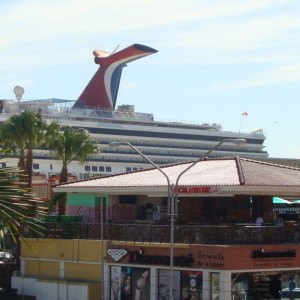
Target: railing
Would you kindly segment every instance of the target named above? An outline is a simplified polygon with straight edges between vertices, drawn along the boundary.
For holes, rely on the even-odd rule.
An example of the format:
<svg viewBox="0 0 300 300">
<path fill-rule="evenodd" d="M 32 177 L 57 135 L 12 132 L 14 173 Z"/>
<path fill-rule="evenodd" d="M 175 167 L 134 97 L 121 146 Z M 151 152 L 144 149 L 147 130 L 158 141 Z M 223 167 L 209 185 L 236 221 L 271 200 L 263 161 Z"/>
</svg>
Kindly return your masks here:
<svg viewBox="0 0 300 300">
<path fill-rule="evenodd" d="M 197 244 L 215 244 L 224 245 L 257 244 L 271 244 L 296 243 L 300 243 L 300 226 L 298 225 L 291 227 L 261 226 L 263 227 L 249 226 L 224 226 L 202 225 L 175 225 L 174 232 L 174 243 Z M 112 223 L 103 223 L 103 238 L 107 240 L 137 242 L 160 243 L 170 243 L 170 225 L 134 224 Z M 51 238 L 76 239 L 101 239 L 101 223 L 88 224 L 75 222 L 76 223 L 47 223 L 43 225 L 45 227 L 44 238 Z M 38 237 L 34 232 L 27 232 L 26 237 Z"/>
</svg>

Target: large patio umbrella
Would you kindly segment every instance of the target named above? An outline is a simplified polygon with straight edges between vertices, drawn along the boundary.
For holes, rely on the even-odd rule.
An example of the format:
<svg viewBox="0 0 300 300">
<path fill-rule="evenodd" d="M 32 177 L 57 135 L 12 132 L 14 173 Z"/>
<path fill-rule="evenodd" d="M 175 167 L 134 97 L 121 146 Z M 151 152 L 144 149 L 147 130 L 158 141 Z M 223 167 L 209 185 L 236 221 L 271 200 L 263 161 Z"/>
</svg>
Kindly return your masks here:
<svg viewBox="0 0 300 300">
<path fill-rule="evenodd" d="M 273 204 L 292 204 L 293 202 L 277 197 L 273 197 Z M 300 204 L 300 201 L 299 202 Z"/>
<path fill-rule="evenodd" d="M 300 200 L 294 200 L 290 203 L 295 204 L 300 204 Z"/>
</svg>

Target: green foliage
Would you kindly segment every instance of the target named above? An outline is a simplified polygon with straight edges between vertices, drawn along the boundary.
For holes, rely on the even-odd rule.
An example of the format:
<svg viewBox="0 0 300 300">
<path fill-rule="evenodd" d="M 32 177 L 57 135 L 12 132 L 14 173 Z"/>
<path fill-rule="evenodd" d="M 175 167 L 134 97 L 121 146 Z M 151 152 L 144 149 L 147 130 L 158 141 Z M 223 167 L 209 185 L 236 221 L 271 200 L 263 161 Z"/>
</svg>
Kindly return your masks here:
<svg viewBox="0 0 300 300">
<path fill-rule="evenodd" d="M 94 154 L 99 152 L 99 148 L 95 141 L 90 138 L 88 131 L 80 128 L 76 128 L 68 126 L 60 127 L 54 123 L 47 127 L 48 129 L 46 135 L 46 143 L 47 147 L 55 156 L 61 160 L 62 164 L 62 169 L 60 182 L 65 182 L 67 173 L 67 167 L 72 161 L 77 160 L 83 163 L 87 159 L 89 155 Z"/>
<path fill-rule="evenodd" d="M 11 152 L 19 155 L 19 159 L 18 168 L 24 172 L 17 177 L 27 186 L 31 189 L 32 178 L 33 148 L 40 147 L 49 151 L 61 160 L 62 166 L 60 177 L 60 182 L 66 182 L 68 174 L 68 165 L 73 161 L 77 160 L 83 163 L 87 159 L 89 155 L 99 152 L 99 147 L 90 137 L 88 131 L 80 128 L 76 128 L 68 126 L 60 127 L 58 123 L 54 122 L 48 124 L 44 121 L 39 113 L 33 111 L 25 110 L 20 113 L 12 115 L 8 120 L 0 125 L 0 141 L 2 144 L 2 151 Z M 60 208 L 59 210 L 62 215 L 65 209 L 66 197 L 61 195 L 57 197 Z"/>
<path fill-rule="evenodd" d="M 0 125 L 0 140 L 3 146 L 2 151 L 17 153 L 19 153 L 19 168 L 24 171 L 24 175 L 26 175 L 25 179 L 31 188 L 32 176 L 32 152 L 34 148 L 42 144 L 46 127 L 46 124 L 38 113 L 33 111 L 26 110 L 16 114 L 11 115 L 9 119 Z"/>
<path fill-rule="evenodd" d="M 28 230 L 32 231 L 41 236 L 43 236 L 43 223 L 37 219 L 37 215 L 44 215 L 44 211 L 42 205 L 43 202 L 37 198 L 24 187 L 24 183 L 19 181 L 21 173 L 17 167 L 12 167 L 0 168 L 0 233 L 3 233 L 5 228 L 10 234 L 14 242 L 16 242 L 16 235 L 23 237 Z"/>
<path fill-rule="evenodd" d="M 62 163 L 62 167 L 60 175 L 60 183 L 67 182 L 68 174 L 68 165 L 73 161 L 77 160 L 83 163 L 87 159 L 89 155 L 94 154 L 99 152 L 99 148 L 95 141 L 90 138 L 88 131 L 80 128 L 76 128 L 68 126 L 60 127 L 57 123 L 53 123 L 48 126 L 46 134 L 46 146 L 56 157 L 60 159 Z M 65 215 L 66 199 L 66 195 L 63 193 L 58 195 L 52 200 L 58 202 L 58 211 L 59 215 Z"/>
</svg>

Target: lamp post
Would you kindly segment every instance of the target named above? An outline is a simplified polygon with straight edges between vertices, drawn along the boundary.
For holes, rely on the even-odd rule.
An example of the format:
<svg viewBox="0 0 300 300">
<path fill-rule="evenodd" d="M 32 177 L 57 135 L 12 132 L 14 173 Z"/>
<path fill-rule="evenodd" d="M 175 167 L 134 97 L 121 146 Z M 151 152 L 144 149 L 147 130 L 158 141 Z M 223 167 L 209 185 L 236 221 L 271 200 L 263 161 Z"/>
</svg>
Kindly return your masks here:
<svg viewBox="0 0 300 300">
<path fill-rule="evenodd" d="M 170 272 L 169 295 L 169 299 L 172 300 L 174 299 L 173 290 L 174 256 L 174 225 L 175 217 L 178 213 L 178 186 L 179 180 L 184 173 L 186 172 L 199 162 L 203 160 L 213 151 L 222 144 L 226 142 L 233 143 L 238 145 L 242 145 L 246 143 L 246 139 L 224 139 L 217 144 L 208 151 L 197 160 L 192 163 L 177 176 L 176 183 L 171 185 L 170 180 L 168 176 L 162 169 L 146 156 L 138 149 L 128 142 L 110 142 L 109 145 L 110 147 L 114 148 L 118 147 L 122 145 L 130 147 L 140 155 L 158 170 L 166 177 L 168 186 L 168 204 L 170 220 Z"/>
<path fill-rule="evenodd" d="M 157 165 L 150 159 L 146 156 L 138 149 L 134 146 L 128 142 L 111 142 L 110 141 L 109 146 L 113 148 L 116 148 L 122 145 L 127 146 L 131 148 L 140 155 L 164 175 L 167 181 L 168 191 L 168 208 L 170 219 L 170 282 L 169 289 L 170 287 L 169 296 L 169 300 L 173 300 L 173 268 L 174 246 L 174 217 L 175 219 L 174 210 L 174 185 L 170 185 L 170 180 L 167 174 Z"/>
<path fill-rule="evenodd" d="M 103 196 L 101 195 L 100 199 L 101 219 L 101 254 L 102 252 L 101 259 L 101 274 L 102 278 L 101 283 L 101 295 L 102 299 L 105 299 L 104 286 L 104 251 L 104 234 L 103 217 Z"/>
</svg>

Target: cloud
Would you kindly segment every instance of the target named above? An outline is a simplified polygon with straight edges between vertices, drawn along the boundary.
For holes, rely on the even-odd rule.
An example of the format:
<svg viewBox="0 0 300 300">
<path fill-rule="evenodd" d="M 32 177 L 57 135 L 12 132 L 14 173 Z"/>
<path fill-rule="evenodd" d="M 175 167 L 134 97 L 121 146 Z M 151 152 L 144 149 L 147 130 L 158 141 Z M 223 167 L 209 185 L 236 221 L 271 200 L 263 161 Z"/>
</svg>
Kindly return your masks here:
<svg viewBox="0 0 300 300">
<path fill-rule="evenodd" d="M 239 20 L 220 22 L 216 24 L 208 24 L 203 26 L 203 28 L 198 29 L 183 35 L 179 38 L 178 44 L 185 45 L 185 47 L 196 48 L 201 49 L 201 51 L 205 51 L 209 50 L 218 51 L 232 52 L 251 51 L 261 49 L 268 49 L 275 45 L 279 45 L 283 42 L 287 42 L 293 33 L 292 31 L 300 29 L 300 21 L 299 17 L 287 15 L 285 16 L 274 16 L 266 18 L 257 18 L 245 20 Z"/>
<path fill-rule="evenodd" d="M 294 0 L 190 0 L 186 1 L 160 0 L 122 0 L 101 1 L 97 0 L 44 0 L 27 0 L 25 1 L 11 1 L 0 7 L 0 28 L 7 28 L 1 34 L 0 63 L 8 78 L 22 69 L 32 71 L 55 67 L 60 68 L 82 62 L 89 65 L 92 58 L 91 51 L 97 48 L 109 51 L 114 49 L 118 43 L 122 48 L 136 42 L 146 43 L 162 52 L 156 59 L 156 63 L 190 65 L 246 64 L 260 62 L 289 61 L 292 65 L 299 58 L 300 48 L 299 31 L 300 25 L 299 10 L 294 9 Z M 243 85 L 266 82 L 265 78 L 258 80 L 246 80 L 238 84 Z M 271 78 L 271 69 L 267 75 Z"/>
<path fill-rule="evenodd" d="M 196 28 L 209 20 L 218 20 L 231 17 L 241 17 L 253 12 L 275 7 L 280 4 L 290 2 L 286 0 L 263 0 L 239 1 L 235 0 L 209 1 L 190 0 L 186 2 L 167 0 L 163 1 L 155 0 L 145 0 L 141 3 L 137 0 L 116 0 L 106 1 L 88 0 L 48 1 L 29 0 L 22 2 L 16 1 L 1 14 L 0 23 L 1 28 L 8 28 L 1 34 L 2 47 L 20 46 L 24 43 L 29 43 L 59 40 L 63 36 L 65 44 L 71 40 L 95 36 L 95 38 L 101 35 L 107 37 L 111 34 L 131 30 L 142 31 L 154 29 L 160 26 L 167 26 L 168 30 L 175 32 L 182 27 L 189 26 L 189 30 Z M 206 27 L 207 33 L 216 36 L 217 28 L 210 28 Z M 190 40 L 187 45 L 193 46 Z"/>
<path fill-rule="evenodd" d="M 272 69 L 264 73 L 253 77 L 249 79 L 232 82 L 227 82 L 220 84 L 210 86 L 205 88 L 207 90 L 216 90 L 214 91 L 238 89 L 245 88 L 278 84 L 292 83 L 296 82 L 300 82 L 300 62 L 294 63 Z"/>
</svg>

